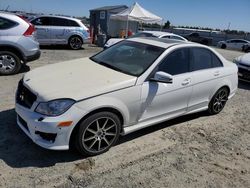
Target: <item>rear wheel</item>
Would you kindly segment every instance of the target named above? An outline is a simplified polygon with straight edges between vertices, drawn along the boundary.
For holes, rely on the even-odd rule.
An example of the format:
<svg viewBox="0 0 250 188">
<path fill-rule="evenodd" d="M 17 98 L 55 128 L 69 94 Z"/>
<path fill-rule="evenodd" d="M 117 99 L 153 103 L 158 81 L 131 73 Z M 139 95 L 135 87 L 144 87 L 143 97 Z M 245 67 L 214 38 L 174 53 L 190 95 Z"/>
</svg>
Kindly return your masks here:
<svg viewBox="0 0 250 188">
<path fill-rule="evenodd" d="M 12 52 L 8 51 L 1 51 L 0 54 L 0 74 L 4 75 L 8 75 L 18 73 L 21 68 L 21 62 L 19 57 Z"/>
<path fill-rule="evenodd" d="M 224 44 L 222 44 L 221 47 L 221 49 L 226 49 L 226 45 Z"/>
<path fill-rule="evenodd" d="M 208 112 L 213 115 L 213 114 L 217 114 L 221 112 L 223 109 L 228 99 L 229 92 L 227 88 L 223 87 L 224 88 L 219 89 L 215 94 L 211 100 L 209 104 Z"/>
<path fill-rule="evenodd" d="M 78 50 L 81 49 L 81 48 L 83 44 L 83 43 L 82 39 L 78 36 L 73 36 L 69 39 L 69 43 L 68 43 L 70 48 L 74 50 Z"/>
<path fill-rule="evenodd" d="M 94 114 L 84 120 L 80 125 L 79 130 L 76 137 L 76 147 L 81 154 L 86 155 L 92 156 L 93 155 L 97 155 L 105 152 L 111 148 L 116 142 L 119 136 L 121 127 L 121 123 L 120 120 L 117 115 L 114 114 L 110 112 L 101 112 Z"/>
</svg>

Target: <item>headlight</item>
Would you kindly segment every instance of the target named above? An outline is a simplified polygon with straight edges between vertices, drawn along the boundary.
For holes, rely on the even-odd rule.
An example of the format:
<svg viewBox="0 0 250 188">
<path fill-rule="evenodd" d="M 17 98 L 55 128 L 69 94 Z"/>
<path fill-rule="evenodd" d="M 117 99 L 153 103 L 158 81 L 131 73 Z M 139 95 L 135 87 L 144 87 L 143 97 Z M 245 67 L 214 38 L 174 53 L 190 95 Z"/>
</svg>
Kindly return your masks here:
<svg viewBox="0 0 250 188">
<path fill-rule="evenodd" d="M 55 100 L 47 102 L 43 102 L 39 103 L 35 110 L 37 112 L 44 115 L 51 116 L 57 116 L 62 114 L 68 110 L 75 102 L 74 100 L 70 99 L 58 99 L 56 100 Z"/>
</svg>

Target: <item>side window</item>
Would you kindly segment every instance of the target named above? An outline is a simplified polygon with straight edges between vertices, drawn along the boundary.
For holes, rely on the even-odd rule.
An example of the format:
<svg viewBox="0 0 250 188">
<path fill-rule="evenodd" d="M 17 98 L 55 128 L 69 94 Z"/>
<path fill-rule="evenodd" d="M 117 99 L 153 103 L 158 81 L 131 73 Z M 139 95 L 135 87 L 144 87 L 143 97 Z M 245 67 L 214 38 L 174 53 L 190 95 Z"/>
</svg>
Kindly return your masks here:
<svg viewBox="0 0 250 188">
<path fill-rule="evenodd" d="M 213 53 L 211 51 L 212 61 L 213 67 L 223 67 L 223 65 L 219 58 Z"/>
<path fill-rule="evenodd" d="M 161 63 L 158 68 L 158 71 L 162 71 L 168 73 L 172 75 L 175 75 L 184 73 L 189 72 L 189 49 L 187 48 L 183 48 L 175 51 L 168 55 Z"/>
<path fill-rule="evenodd" d="M 30 22 L 33 24 L 39 26 L 47 26 L 51 25 L 50 20 L 48 17 L 41 17 L 36 19 Z"/>
<path fill-rule="evenodd" d="M 164 36 L 161 38 L 166 38 L 170 39 L 170 36 Z"/>
<path fill-rule="evenodd" d="M 204 69 L 208 69 L 213 67 L 212 63 L 211 52 L 209 50 L 202 48 L 191 48 L 191 67 L 192 71 L 200 70 Z"/>
<path fill-rule="evenodd" d="M 67 26 L 67 20 L 66 19 L 58 18 L 51 18 L 52 25 L 55 26 Z"/>
<path fill-rule="evenodd" d="M 14 22 L 3 18 L 0 18 L 0 30 L 8 29 L 13 27 L 18 24 Z"/>
<path fill-rule="evenodd" d="M 183 39 L 177 36 L 172 36 L 169 38 L 177 40 L 182 40 L 183 42 Z"/>
<path fill-rule="evenodd" d="M 80 27 L 80 26 L 77 22 L 72 20 L 68 20 L 68 26 L 76 27 Z"/>
</svg>

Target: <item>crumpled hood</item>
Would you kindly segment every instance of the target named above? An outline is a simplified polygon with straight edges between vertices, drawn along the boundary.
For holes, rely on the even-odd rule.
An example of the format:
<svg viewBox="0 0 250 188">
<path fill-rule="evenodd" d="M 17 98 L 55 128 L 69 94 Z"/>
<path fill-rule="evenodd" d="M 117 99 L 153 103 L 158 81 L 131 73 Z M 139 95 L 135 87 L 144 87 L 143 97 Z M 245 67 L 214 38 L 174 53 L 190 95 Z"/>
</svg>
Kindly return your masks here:
<svg viewBox="0 0 250 188">
<path fill-rule="evenodd" d="M 92 61 L 88 57 L 79 59 L 63 62 L 50 65 L 38 68 L 25 74 L 24 79 L 24 85 L 30 89 L 34 93 L 38 96 L 38 101 L 47 101 L 62 98 L 70 98 L 75 100 L 79 100 L 98 95 L 128 87 L 133 86 L 135 83 L 137 78 L 123 73 L 121 73 L 106 67 L 98 64 Z"/>
<path fill-rule="evenodd" d="M 237 61 L 243 64 L 250 66 L 250 53 L 248 53 L 246 54 L 241 56 L 235 59 L 237 60 Z"/>
</svg>

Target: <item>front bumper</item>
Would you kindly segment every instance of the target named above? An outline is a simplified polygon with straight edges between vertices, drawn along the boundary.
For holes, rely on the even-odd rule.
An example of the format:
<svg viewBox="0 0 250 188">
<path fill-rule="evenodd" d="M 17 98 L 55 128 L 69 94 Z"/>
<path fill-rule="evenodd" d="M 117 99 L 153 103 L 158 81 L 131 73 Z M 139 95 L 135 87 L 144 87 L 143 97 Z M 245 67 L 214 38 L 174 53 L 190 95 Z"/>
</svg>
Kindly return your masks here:
<svg viewBox="0 0 250 188">
<path fill-rule="evenodd" d="M 239 80 L 244 80 L 242 81 L 250 82 L 250 67 L 248 68 L 246 68 L 238 67 L 238 74 Z"/>
<path fill-rule="evenodd" d="M 81 109 L 78 108 L 73 105 L 68 111 L 61 115 L 56 117 L 47 117 L 33 111 L 18 104 L 16 104 L 15 108 L 17 115 L 17 123 L 24 132 L 33 142 L 42 147 L 47 149 L 56 150 L 68 150 L 69 148 L 70 137 L 73 130 L 76 125 L 80 120 L 83 117 L 84 113 Z M 58 124 L 64 121 L 73 121 L 72 126 L 64 127 L 59 127 Z"/>
</svg>

